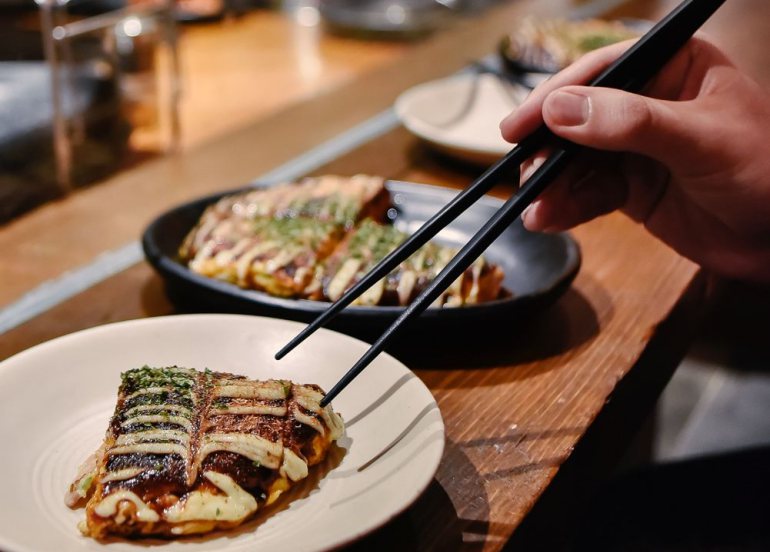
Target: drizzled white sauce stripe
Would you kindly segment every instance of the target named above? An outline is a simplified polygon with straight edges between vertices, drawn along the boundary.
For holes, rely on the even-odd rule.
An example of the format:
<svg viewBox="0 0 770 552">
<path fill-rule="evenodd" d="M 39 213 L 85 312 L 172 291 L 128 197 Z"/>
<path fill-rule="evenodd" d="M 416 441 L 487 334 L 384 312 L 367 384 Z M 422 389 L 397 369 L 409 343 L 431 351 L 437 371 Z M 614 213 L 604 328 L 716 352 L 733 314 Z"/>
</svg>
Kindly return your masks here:
<svg viewBox="0 0 770 552">
<path fill-rule="evenodd" d="M 153 394 L 169 393 L 173 391 L 173 389 L 169 387 L 147 387 L 139 390 L 125 397 L 124 401 L 129 401 L 134 398 L 144 395 Z"/>
<path fill-rule="evenodd" d="M 140 405 L 129 409 L 124 412 L 124 415 L 128 417 L 134 414 L 142 412 L 157 411 L 176 412 L 180 414 L 191 416 L 193 412 L 189 408 L 179 405 L 157 404 L 151 404 L 147 405 Z"/>
<path fill-rule="evenodd" d="M 116 481 L 121 481 L 131 479 L 148 470 L 147 468 L 135 467 L 108 472 L 101 477 L 101 482 L 106 483 Z"/>
<path fill-rule="evenodd" d="M 136 518 L 142 522 L 156 522 L 160 520 L 160 516 L 134 493 L 126 490 L 122 490 L 109 495 L 96 505 L 93 510 L 98 515 L 105 518 L 114 516 L 119 510 L 119 503 L 126 501 L 132 502 L 136 508 Z"/>
<path fill-rule="evenodd" d="M 236 433 L 219 433 L 206 435 L 199 453 L 197 463 L 198 467 L 208 455 L 217 451 L 224 451 L 236 453 L 246 457 L 262 466 L 274 469 L 278 468 L 281 462 L 283 454 L 283 445 L 279 443 L 274 443 L 259 436 Z"/>
<path fill-rule="evenodd" d="M 282 476 L 287 477 L 293 481 L 297 481 L 308 476 L 308 467 L 306 462 L 291 450 L 285 447 L 283 460 L 279 472 Z"/>
<path fill-rule="evenodd" d="M 305 396 L 294 396 L 296 403 L 304 408 L 304 409 L 314 413 L 319 413 L 321 409 L 320 406 L 319 401 L 314 398 L 309 397 Z"/>
<path fill-rule="evenodd" d="M 125 434 L 118 436 L 116 440 L 116 445 L 129 445 L 137 443 L 173 440 L 182 444 L 188 444 L 190 441 L 190 436 L 185 432 L 177 430 L 162 430 L 151 430 L 133 433 Z"/>
<path fill-rule="evenodd" d="M 329 436 L 331 440 L 336 440 L 341 437 L 344 431 L 344 424 L 340 415 L 336 413 L 328 406 L 320 410 L 320 414 L 330 432 Z"/>
<path fill-rule="evenodd" d="M 325 431 L 322 425 L 318 419 L 314 416 L 304 414 L 298 406 L 294 405 L 292 409 L 292 413 L 296 421 L 300 422 L 313 428 L 322 435 L 324 435 Z"/>
<path fill-rule="evenodd" d="M 295 398 L 306 398 L 309 400 L 315 401 L 316 403 L 320 403 L 324 395 L 320 392 L 313 388 L 301 385 L 294 385 L 293 388 L 293 394 Z"/>
<path fill-rule="evenodd" d="M 139 415 L 125 420 L 121 425 L 121 427 L 125 427 L 135 424 L 169 423 L 184 427 L 188 432 L 192 431 L 193 426 L 191 421 L 181 416 L 157 415 Z"/>
<path fill-rule="evenodd" d="M 288 389 L 285 390 L 282 386 L 234 385 L 224 385 L 216 388 L 214 392 L 215 397 L 228 398 L 250 398 L 268 400 L 281 400 L 286 398 Z"/>
<path fill-rule="evenodd" d="M 286 416 L 288 410 L 286 406 L 254 405 L 238 405 L 219 408 L 212 409 L 212 415 L 269 415 L 281 417 Z"/>
<path fill-rule="evenodd" d="M 187 447 L 176 443 L 136 443 L 131 445 L 113 447 L 108 451 L 108 455 L 121 455 L 141 453 L 144 454 L 177 454 L 185 458 L 189 457 Z"/>
<path fill-rule="evenodd" d="M 180 395 L 195 402 L 195 398 L 192 388 L 186 389 L 174 388 L 166 386 L 157 386 L 155 387 L 149 387 L 141 389 L 127 396 L 124 400 L 127 402 L 139 396 L 151 394 L 160 394 L 164 393 Z"/>
<path fill-rule="evenodd" d="M 208 520 L 225 521 L 239 521 L 257 510 L 258 505 L 254 497 L 243 489 L 229 476 L 212 471 L 207 471 L 202 475 L 221 490 L 225 494 L 214 494 L 206 490 L 195 490 L 166 510 L 165 517 L 170 523 L 178 523 L 186 521 Z"/>
</svg>

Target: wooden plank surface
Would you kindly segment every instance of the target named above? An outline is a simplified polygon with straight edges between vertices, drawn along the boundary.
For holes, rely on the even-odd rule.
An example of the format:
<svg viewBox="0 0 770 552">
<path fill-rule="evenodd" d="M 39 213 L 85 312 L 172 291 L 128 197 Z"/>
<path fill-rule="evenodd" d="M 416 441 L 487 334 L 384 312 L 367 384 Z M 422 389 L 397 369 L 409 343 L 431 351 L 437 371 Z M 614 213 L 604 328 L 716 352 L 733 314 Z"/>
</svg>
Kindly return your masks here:
<svg viewBox="0 0 770 552">
<path fill-rule="evenodd" d="M 527 321 L 512 320 L 510 328 L 498 328 L 485 339 L 479 337 L 460 344 L 430 344 L 430 349 L 411 349 L 402 356 L 437 397 L 447 428 L 447 447 L 432 494 L 440 497 L 420 502 L 409 514 L 411 521 L 441 515 L 456 519 L 452 525 L 430 523 L 431 529 L 409 524 L 410 538 L 449 546 L 476 542 L 485 550 L 498 550 L 508 539 L 593 421 L 616 385 L 634 366 L 658 326 L 679 302 L 698 269 L 646 234 L 644 230 L 620 215 L 607 216 L 574 232 L 583 250 L 583 266 L 571 290 L 548 311 Z M 6 334 L 0 346 L 0 357 L 61 334 L 107 322 L 174 312 L 163 295 L 161 283 L 146 265 L 138 265 L 62 304 L 34 320 Z M 322 168 L 319 172 L 376 172 L 392 178 L 438 182 L 461 187 L 475 171 L 456 168 L 451 177 L 429 176 L 442 162 L 400 128 Z M 377 538 L 403 539 L 404 527 L 394 524 Z M 502 196 L 511 191 L 501 184 L 494 192 Z M 645 263 L 633 263 L 639 257 L 647 259 Z"/>
<path fill-rule="evenodd" d="M 238 18 L 207 24 L 182 27 L 179 47 L 183 95 L 180 106 L 180 118 L 183 131 L 183 148 L 189 149 L 243 127 L 264 116 L 351 82 L 360 76 L 403 57 L 413 47 L 409 42 L 389 41 L 364 41 L 325 33 L 321 25 L 313 22 L 313 14 L 306 11 L 257 10 Z"/>
<path fill-rule="evenodd" d="M 580 227 L 574 233 L 583 250 L 583 266 L 572 288 L 551 308 L 527 321 L 516 320 L 478 340 L 408 350 L 403 357 L 437 397 L 447 428 L 447 448 L 437 477 L 425 495 L 407 512 L 359 548 L 388 542 L 391 549 L 500 550 L 598 417 L 620 383 L 645 378 L 664 380 L 684 345 L 674 310 L 696 306 L 704 288 L 694 285 L 697 268 L 616 213 Z M 441 35 L 415 48 L 405 66 L 383 66 L 365 79 L 268 118 L 258 124 L 178 158 L 160 160 L 36 212 L 0 231 L 0 246 L 16 260 L 0 273 L 0 303 L 11 301 L 33 286 L 106 250 L 135 238 L 150 216 L 182 200 L 238 184 L 389 105 L 398 90 L 426 76 L 424 70 L 442 74 L 460 67 L 475 50 L 458 51 L 457 40 L 479 39 L 479 52 L 492 41 L 485 33 L 498 33 L 505 25 L 490 15 L 479 28 L 456 29 L 454 35 Z M 59 335 L 113 321 L 172 313 L 158 277 L 141 263 L 93 287 L 1 336 L 0 359 Z M 438 158 L 400 128 L 324 166 L 319 172 L 374 173 L 394 178 L 461 187 L 471 180 L 477 170 Z M 563 2 L 523 2 L 500 8 L 507 17 L 529 8 L 563 7 Z M 638 406 L 651 405 L 656 395 L 650 390 L 634 386 Z M 658 347 L 650 360 L 651 344 L 676 335 L 671 347 Z M 740 58 L 746 67 L 762 72 L 750 56 Z M 493 193 L 503 196 L 511 192 L 503 183 Z"/>
</svg>

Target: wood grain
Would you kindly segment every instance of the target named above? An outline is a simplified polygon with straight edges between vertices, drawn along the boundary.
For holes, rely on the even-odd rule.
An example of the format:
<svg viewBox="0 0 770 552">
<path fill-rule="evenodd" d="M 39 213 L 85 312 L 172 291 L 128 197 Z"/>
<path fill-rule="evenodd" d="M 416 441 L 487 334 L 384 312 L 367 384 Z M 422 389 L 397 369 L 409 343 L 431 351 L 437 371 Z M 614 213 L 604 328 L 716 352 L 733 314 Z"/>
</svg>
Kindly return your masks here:
<svg viewBox="0 0 770 552">
<path fill-rule="evenodd" d="M 612 214 L 580 227 L 573 232 L 583 251 L 583 266 L 572 288 L 551 308 L 527 320 L 512 320 L 504 327 L 469 330 L 466 340 L 409 347 L 398 352 L 437 396 L 447 428 L 447 449 L 434 484 L 409 511 L 356 547 L 361 549 L 442 550 L 499 550 L 506 544 L 547 487 L 566 473 L 587 443 L 606 440 L 607 447 L 632 430 L 681 356 L 704 294 L 696 266 L 683 259 L 620 214 Z M 414 82 L 455 70 L 472 57 L 489 50 L 509 18 L 530 9 L 557 11 L 572 3 L 522 1 L 406 49 L 395 64 L 383 60 L 377 68 L 315 98 L 269 116 L 225 138 L 174 158 L 162 159 L 113 178 L 109 182 L 39 210 L 0 230 L 0 246 L 12 260 L 0 272 L 0 303 L 11 301 L 41 282 L 136 237 L 150 216 L 188 198 L 236 185 L 388 106 L 398 92 Z M 0 343 L 0 359 L 59 335 L 113 321 L 173 313 L 159 279 L 146 264 L 139 264 L 93 287 L 4 335 Z M 355 173 L 362 172 L 459 188 L 467 184 L 479 170 L 438 157 L 399 128 L 325 166 L 317 172 Z M 639 2 L 624 12 L 640 15 L 664 8 L 665 2 Z M 607 465 L 609 453 L 602 450 L 602 457 L 582 454 L 595 469 Z M 768 77 L 768 66 L 760 67 L 751 55 L 740 60 Z M 492 193 L 505 197 L 512 189 L 503 182 Z M 608 412 L 616 422 L 612 432 L 604 421 Z"/>
<path fill-rule="evenodd" d="M 302 25 L 295 13 L 272 10 L 259 10 L 233 20 L 184 28 L 180 40 L 180 60 L 183 92 L 180 114 L 185 150 L 241 128 L 266 115 L 340 87 L 381 66 L 400 58 L 413 47 L 408 42 L 364 41 L 341 37 L 324 32 L 320 24 Z"/>
<path fill-rule="evenodd" d="M 617 385 L 637 363 L 658 327 L 681 300 L 698 269 L 647 234 L 642 228 L 617 213 L 578 228 L 574 234 L 583 250 L 583 266 L 571 290 L 549 310 L 529 320 L 511 320 L 509 327 L 485 328 L 480 332 L 468 331 L 467 340 L 457 343 L 413 345 L 399 353 L 433 392 L 439 403 L 447 428 L 447 448 L 432 493 L 376 538 L 398 542 L 406 537 L 424 548 L 441 543 L 441 549 L 454 549 L 475 542 L 483 550 L 497 550 L 504 545 L 590 426 Z M 8 334 L 0 345 L 0 358 L 61 334 L 107 322 L 174 312 L 163 296 L 161 283 L 146 265 L 139 265 L 89 290 Z M 437 159 L 400 128 L 323 168 L 319 172 L 374 172 L 407 180 L 424 180 Z M 658 369 L 670 369 L 678 362 L 680 351 L 661 356 Z M 469 182 L 471 170 L 467 176 L 458 171 L 448 183 L 457 187 Z M 504 184 L 495 189 L 499 196 L 511 191 Z M 648 407 L 654 403 L 654 394 L 642 402 Z"/>
</svg>

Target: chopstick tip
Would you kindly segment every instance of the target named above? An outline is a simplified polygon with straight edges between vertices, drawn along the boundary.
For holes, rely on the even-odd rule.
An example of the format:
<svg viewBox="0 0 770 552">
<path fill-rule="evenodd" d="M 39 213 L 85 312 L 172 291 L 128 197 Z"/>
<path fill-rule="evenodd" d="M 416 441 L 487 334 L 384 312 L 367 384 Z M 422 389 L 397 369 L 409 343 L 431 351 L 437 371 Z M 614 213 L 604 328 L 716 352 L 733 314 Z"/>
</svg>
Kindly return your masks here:
<svg viewBox="0 0 770 552">
<path fill-rule="evenodd" d="M 310 327 L 307 327 L 282 347 L 274 356 L 275 360 L 280 360 L 284 357 L 301 343 L 303 342 L 305 338 L 309 335 L 310 331 Z"/>
<path fill-rule="evenodd" d="M 323 316 L 308 325 L 278 351 L 274 356 L 275 360 L 280 360 L 300 344 L 308 337 L 320 327 Z"/>
</svg>

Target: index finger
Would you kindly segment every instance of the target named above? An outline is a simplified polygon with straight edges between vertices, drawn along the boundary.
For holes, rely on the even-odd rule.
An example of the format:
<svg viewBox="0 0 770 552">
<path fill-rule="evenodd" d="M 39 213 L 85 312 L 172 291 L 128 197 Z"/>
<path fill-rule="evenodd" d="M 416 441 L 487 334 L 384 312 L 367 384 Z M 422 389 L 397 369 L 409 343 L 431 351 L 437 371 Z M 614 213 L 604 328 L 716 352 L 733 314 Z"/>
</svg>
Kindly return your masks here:
<svg viewBox="0 0 770 552">
<path fill-rule="evenodd" d="M 555 90 L 568 85 L 584 85 L 594 79 L 630 47 L 637 40 L 630 40 L 611 45 L 594 51 L 587 54 L 574 63 L 535 88 L 522 105 L 500 123 L 500 128 L 504 139 L 510 142 L 515 143 L 532 133 L 543 124 L 542 107 L 547 96 Z"/>
</svg>

